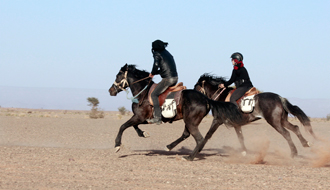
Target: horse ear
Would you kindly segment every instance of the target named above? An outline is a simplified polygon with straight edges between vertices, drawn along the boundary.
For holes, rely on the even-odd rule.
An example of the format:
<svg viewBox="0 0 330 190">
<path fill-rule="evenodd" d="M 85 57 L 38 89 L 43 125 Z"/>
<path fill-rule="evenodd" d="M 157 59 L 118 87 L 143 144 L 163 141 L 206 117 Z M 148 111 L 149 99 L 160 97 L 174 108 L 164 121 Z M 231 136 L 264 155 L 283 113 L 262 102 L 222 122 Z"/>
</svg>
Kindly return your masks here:
<svg viewBox="0 0 330 190">
<path fill-rule="evenodd" d="M 120 70 L 124 72 L 128 70 L 128 64 L 127 63 L 121 68 L 122 69 Z"/>
</svg>

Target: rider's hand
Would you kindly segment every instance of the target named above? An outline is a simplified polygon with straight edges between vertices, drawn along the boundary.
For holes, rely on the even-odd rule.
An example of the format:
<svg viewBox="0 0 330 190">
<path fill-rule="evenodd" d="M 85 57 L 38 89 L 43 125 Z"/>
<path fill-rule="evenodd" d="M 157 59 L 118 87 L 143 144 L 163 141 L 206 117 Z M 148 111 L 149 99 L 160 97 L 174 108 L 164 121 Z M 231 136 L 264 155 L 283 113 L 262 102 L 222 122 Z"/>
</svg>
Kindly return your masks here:
<svg viewBox="0 0 330 190">
<path fill-rule="evenodd" d="M 155 76 L 150 73 L 149 76 L 151 78 L 153 78 Z"/>
<path fill-rule="evenodd" d="M 219 87 L 220 88 L 224 88 L 225 87 L 224 84 L 219 84 L 218 88 Z"/>
</svg>

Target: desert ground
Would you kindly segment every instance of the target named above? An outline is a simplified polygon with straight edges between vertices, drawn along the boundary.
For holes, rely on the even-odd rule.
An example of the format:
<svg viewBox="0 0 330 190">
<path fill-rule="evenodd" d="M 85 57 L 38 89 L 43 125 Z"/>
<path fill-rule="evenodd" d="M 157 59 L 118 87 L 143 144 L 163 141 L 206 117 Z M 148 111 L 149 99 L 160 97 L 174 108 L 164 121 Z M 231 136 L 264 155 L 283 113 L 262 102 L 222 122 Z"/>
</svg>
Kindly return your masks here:
<svg viewBox="0 0 330 190">
<path fill-rule="evenodd" d="M 129 119 L 130 115 L 121 116 L 118 112 L 105 112 L 105 117 L 101 119 L 90 119 L 87 111 L 41 110 L 10 108 L 0 108 L 0 189 L 269 189 L 330 189 L 330 122 L 325 119 L 312 119 L 312 124 L 314 131 L 320 139 L 315 141 L 295 118 L 290 118 L 291 122 L 298 125 L 304 137 L 313 144 L 311 148 L 303 148 L 295 134 L 290 134 L 298 150 L 299 157 L 290 158 L 290 149 L 285 139 L 263 120 L 257 121 L 243 127 L 243 132 L 248 151 L 246 156 L 241 155 L 240 146 L 234 129 L 221 125 L 194 161 L 184 161 L 182 157 L 189 154 L 195 146 L 194 138 L 190 137 L 169 152 L 164 150 L 165 146 L 178 138 L 182 134 L 184 127 L 183 121 L 158 125 L 140 125 L 141 129 L 149 133 L 149 138 L 139 138 L 133 128 L 129 128 L 124 132 L 121 150 L 116 154 L 114 150 L 114 141 L 120 126 Z M 201 133 L 205 135 L 211 124 L 212 116 L 207 116 L 200 125 Z"/>
</svg>

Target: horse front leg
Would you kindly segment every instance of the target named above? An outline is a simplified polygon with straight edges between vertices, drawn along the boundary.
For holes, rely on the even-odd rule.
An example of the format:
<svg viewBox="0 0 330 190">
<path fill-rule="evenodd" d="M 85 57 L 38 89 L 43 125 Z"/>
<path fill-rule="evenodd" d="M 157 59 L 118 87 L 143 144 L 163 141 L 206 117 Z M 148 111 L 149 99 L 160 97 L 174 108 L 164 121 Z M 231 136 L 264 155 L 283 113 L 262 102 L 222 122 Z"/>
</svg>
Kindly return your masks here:
<svg viewBox="0 0 330 190">
<path fill-rule="evenodd" d="M 244 143 L 244 138 L 242 132 L 241 126 L 236 126 L 234 127 L 240 143 L 241 147 L 243 151 L 240 153 L 244 156 L 246 156 L 247 152 L 247 150 Z"/>
<path fill-rule="evenodd" d="M 121 126 L 118 133 L 116 138 L 115 141 L 115 152 L 118 152 L 120 150 L 122 135 L 125 130 L 130 127 L 134 125 L 134 126 L 138 126 L 139 122 L 140 123 L 137 117 L 135 116 L 137 115 L 133 115 L 131 118 L 122 125 Z"/>
</svg>

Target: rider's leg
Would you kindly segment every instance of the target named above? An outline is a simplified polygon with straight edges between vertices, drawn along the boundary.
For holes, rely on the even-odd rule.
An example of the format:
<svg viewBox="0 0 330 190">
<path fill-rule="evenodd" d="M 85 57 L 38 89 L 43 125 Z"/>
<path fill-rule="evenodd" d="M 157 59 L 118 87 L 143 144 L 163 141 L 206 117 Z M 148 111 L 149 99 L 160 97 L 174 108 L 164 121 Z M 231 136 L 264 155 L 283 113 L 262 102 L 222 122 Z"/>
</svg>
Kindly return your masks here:
<svg viewBox="0 0 330 190">
<path fill-rule="evenodd" d="M 237 103 L 236 101 L 244 95 L 251 87 L 247 87 L 243 86 L 244 87 L 240 87 L 235 90 L 230 98 L 230 102 L 234 104 L 238 107 Z"/>
<path fill-rule="evenodd" d="M 178 78 L 176 77 L 172 78 L 163 78 L 158 84 L 154 90 L 151 94 L 151 96 L 154 106 L 154 118 L 148 121 L 151 123 L 161 124 L 161 109 L 160 107 L 158 98 L 160 94 L 162 94 L 168 87 L 173 86 L 177 83 Z"/>
</svg>

